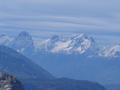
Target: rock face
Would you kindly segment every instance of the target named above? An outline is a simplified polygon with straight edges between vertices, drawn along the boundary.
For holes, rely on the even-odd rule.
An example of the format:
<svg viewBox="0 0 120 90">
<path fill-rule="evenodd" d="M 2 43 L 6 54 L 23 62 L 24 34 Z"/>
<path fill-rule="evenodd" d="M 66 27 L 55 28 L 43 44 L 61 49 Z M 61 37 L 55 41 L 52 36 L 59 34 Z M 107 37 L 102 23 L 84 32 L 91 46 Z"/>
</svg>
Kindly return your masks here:
<svg viewBox="0 0 120 90">
<path fill-rule="evenodd" d="M 0 72 L 0 90 L 24 90 L 24 89 L 21 83 L 14 77 L 8 74 Z"/>
</svg>

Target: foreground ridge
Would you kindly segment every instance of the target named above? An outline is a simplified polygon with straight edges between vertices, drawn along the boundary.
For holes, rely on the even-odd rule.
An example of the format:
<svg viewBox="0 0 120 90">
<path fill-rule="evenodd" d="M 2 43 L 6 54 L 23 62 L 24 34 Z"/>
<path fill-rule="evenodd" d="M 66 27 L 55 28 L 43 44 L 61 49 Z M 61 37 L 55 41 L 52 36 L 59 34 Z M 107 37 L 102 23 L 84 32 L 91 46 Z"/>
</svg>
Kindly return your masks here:
<svg viewBox="0 0 120 90">
<path fill-rule="evenodd" d="M 0 72 L 0 90 L 24 90 L 24 89 L 20 81 L 18 81 L 15 77 L 10 75 L 6 73 Z"/>
</svg>

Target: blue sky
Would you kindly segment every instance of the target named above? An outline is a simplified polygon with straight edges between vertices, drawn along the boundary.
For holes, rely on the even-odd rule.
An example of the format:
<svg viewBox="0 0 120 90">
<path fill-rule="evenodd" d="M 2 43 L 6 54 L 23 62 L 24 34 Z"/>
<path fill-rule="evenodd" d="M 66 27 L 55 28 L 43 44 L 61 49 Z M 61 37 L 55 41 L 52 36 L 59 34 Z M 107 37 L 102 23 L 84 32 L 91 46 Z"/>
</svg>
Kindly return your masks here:
<svg viewBox="0 0 120 90">
<path fill-rule="evenodd" d="M 0 0 L 0 33 L 7 33 L 11 35 L 17 35 L 15 34 L 19 32 L 25 30 L 30 32 L 35 36 L 37 37 L 42 36 L 40 37 L 48 36 L 51 34 L 62 34 L 71 33 L 76 32 L 74 33 L 81 32 L 85 32 L 85 33 L 98 36 L 98 38 L 105 36 L 109 39 L 115 39 L 117 38 L 119 42 L 120 30 L 120 4 L 119 6 L 120 1 L 118 0 L 70 0 Z"/>
</svg>

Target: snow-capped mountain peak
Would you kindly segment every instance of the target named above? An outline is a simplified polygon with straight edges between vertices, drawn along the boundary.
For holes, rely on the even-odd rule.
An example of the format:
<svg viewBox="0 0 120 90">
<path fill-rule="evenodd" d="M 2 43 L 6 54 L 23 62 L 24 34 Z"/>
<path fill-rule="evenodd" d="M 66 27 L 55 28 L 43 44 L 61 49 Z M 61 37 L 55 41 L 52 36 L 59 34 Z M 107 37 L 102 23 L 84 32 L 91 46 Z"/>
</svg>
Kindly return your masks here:
<svg viewBox="0 0 120 90">
<path fill-rule="evenodd" d="M 92 47 L 93 41 L 92 39 L 84 34 L 75 34 L 73 35 L 72 35 L 68 38 L 61 38 L 61 36 L 55 35 L 51 38 L 43 41 L 44 42 L 42 46 L 43 48 L 44 46 L 45 51 L 51 52 L 54 53 L 63 53 L 68 54 L 77 53 L 82 54 L 86 52 L 86 51 Z"/>
<path fill-rule="evenodd" d="M 11 47 L 19 52 L 24 53 L 24 52 L 32 50 L 33 52 L 34 46 L 34 45 L 32 37 L 28 32 L 27 32 L 24 31 L 20 33 L 11 43 Z"/>
<path fill-rule="evenodd" d="M 102 54 L 102 56 L 107 57 L 119 57 L 120 55 L 120 45 L 118 44 L 119 45 L 115 45 L 109 48 L 105 48 Z"/>
<path fill-rule="evenodd" d="M 72 37 L 70 46 L 68 47 L 72 47 L 72 51 L 77 52 L 81 54 L 85 53 L 86 51 L 87 50 L 92 47 L 93 41 L 92 39 L 84 34 L 77 34 L 77 35 Z"/>
<path fill-rule="evenodd" d="M 13 39 L 10 37 L 4 34 L 3 34 L 1 35 L 0 36 L 0 45 L 8 45 Z"/>
<path fill-rule="evenodd" d="M 17 37 L 18 39 L 22 39 L 23 38 L 29 40 L 27 39 L 32 39 L 32 37 L 28 32 L 24 31 L 23 31 L 20 33 L 19 34 Z"/>
</svg>

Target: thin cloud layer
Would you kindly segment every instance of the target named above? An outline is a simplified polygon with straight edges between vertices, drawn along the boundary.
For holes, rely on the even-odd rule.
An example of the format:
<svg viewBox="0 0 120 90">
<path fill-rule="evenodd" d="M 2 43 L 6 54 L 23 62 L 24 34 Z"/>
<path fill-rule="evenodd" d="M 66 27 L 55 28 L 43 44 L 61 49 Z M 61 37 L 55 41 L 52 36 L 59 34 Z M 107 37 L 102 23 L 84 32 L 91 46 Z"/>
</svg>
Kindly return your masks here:
<svg viewBox="0 0 120 90">
<path fill-rule="evenodd" d="M 29 31 L 33 33 L 33 31 L 36 32 L 43 32 L 41 31 L 50 32 L 62 33 L 73 32 L 78 32 L 97 33 L 99 34 L 101 31 L 102 35 L 104 33 L 115 35 L 120 33 L 120 4 L 119 6 L 120 1 L 118 0 L 99 0 L 101 1 L 95 0 L 1 0 L 0 3 L 0 29 L 1 33 L 4 32 L 14 32 L 25 31 L 23 30 Z"/>
<path fill-rule="evenodd" d="M 0 18 L 1 24 L 0 22 L 0 27 L 18 28 L 34 29 L 38 30 L 47 29 L 53 30 L 51 29 L 56 29 L 56 31 L 60 29 L 69 31 L 72 30 L 72 31 L 76 29 L 78 30 L 79 28 L 79 30 L 83 29 L 83 28 L 91 31 L 93 30 L 97 32 L 98 30 L 98 32 L 102 31 L 102 32 L 104 31 L 109 32 L 107 31 L 112 32 L 113 32 L 114 29 L 114 32 L 119 32 L 120 28 L 120 22 L 116 20 L 116 21 L 112 19 L 108 19 L 95 17 L 75 17 L 59 16 L 38 16 L 36 17 L 26 16 L 24 17 L 5 17 Z"/>
</svg>

